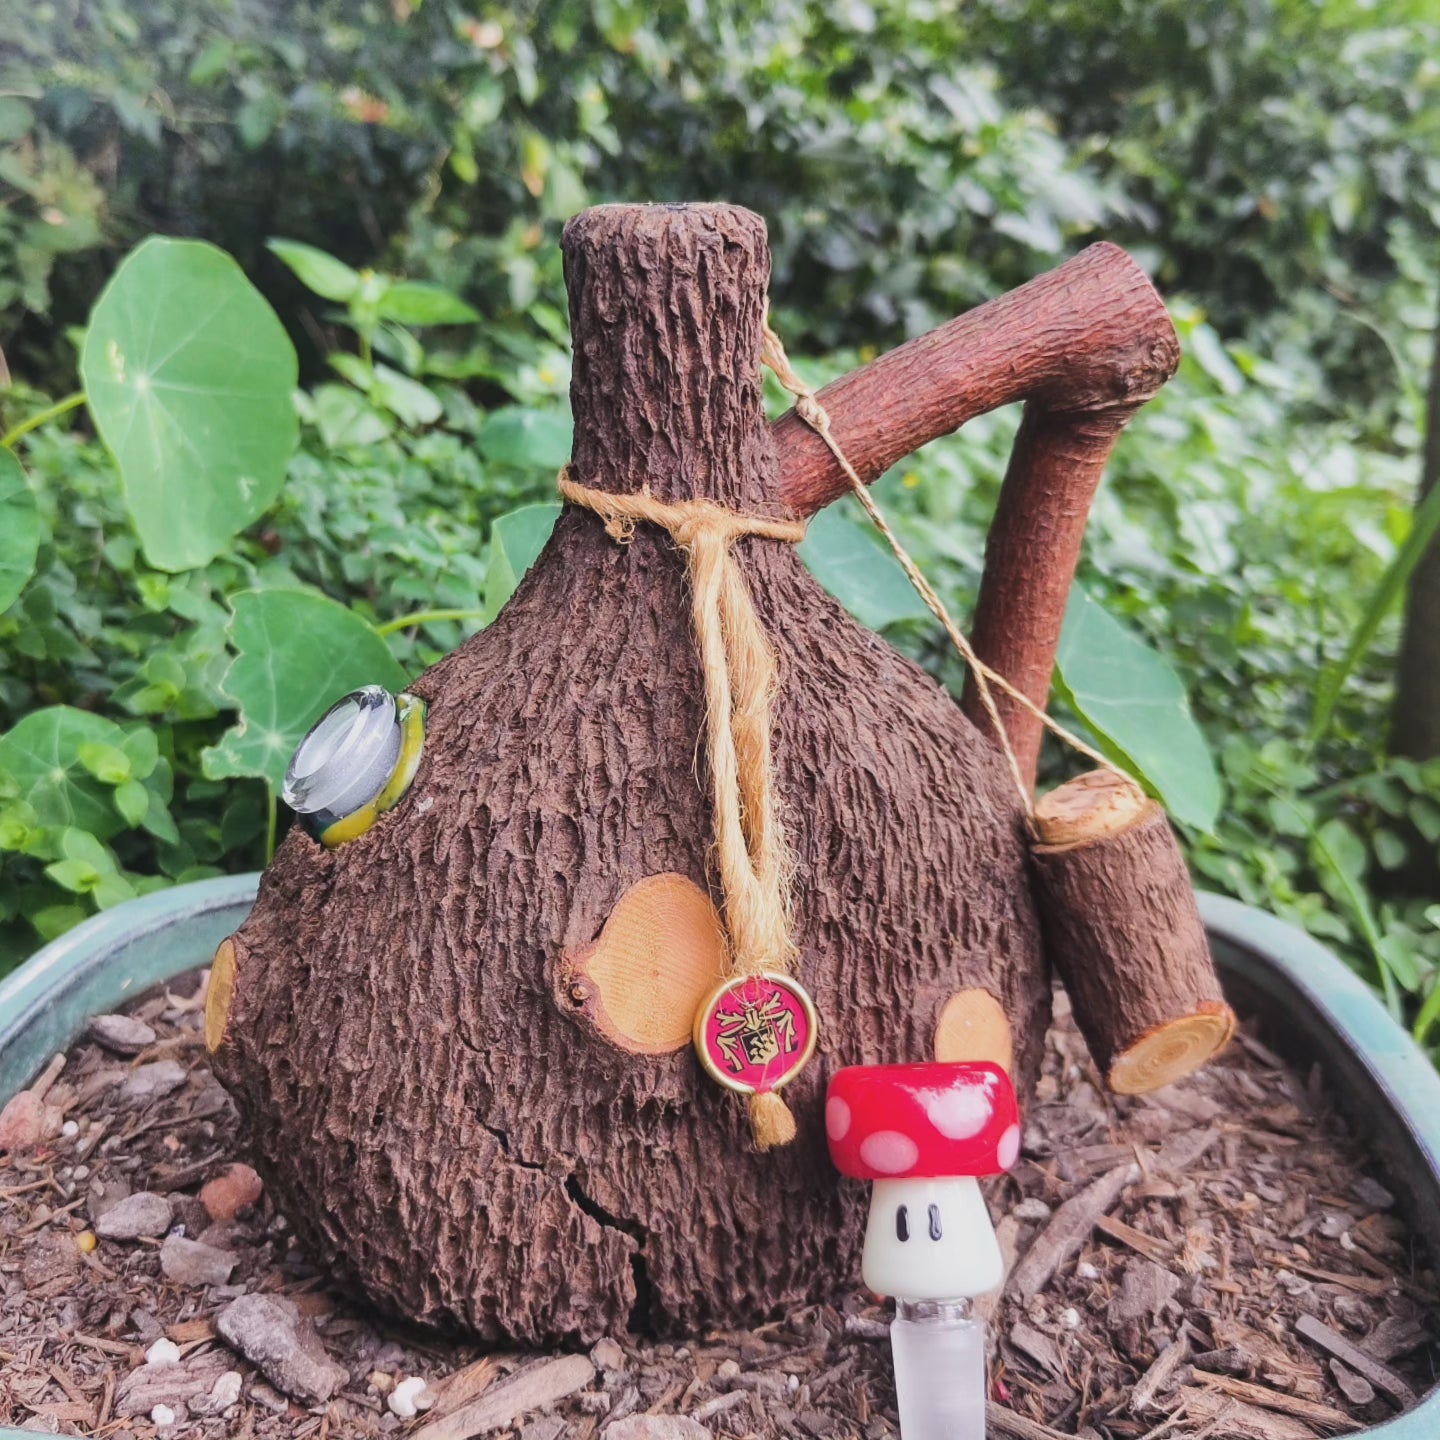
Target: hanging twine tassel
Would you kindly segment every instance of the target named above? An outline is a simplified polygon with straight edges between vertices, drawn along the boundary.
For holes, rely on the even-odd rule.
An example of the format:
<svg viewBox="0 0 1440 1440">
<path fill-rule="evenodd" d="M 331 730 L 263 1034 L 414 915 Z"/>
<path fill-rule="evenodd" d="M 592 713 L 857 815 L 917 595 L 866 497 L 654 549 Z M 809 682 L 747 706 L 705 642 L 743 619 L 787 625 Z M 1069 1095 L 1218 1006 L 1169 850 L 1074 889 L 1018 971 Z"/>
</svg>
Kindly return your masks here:
<svg viewBox="0 0 1440 1440">
<path fill-rule="evenodd" d="M 748 979 L 762 984 L 779 1031 L 791 1040 L 793 1062 L 746 1085 L 709 1063 L 705 1066 L 722 1083 L 748 1094 L 751 1128 L 757 1147 L 764 1150 L 792 1142 L 797 1123 L 777 1089 L 796 1074 L 815 1046 L 814 1009 L 791 974 L 798 954 L 791 933 L 790 860 L 774 792 L 771 699 L 776 683 L 776 660 L 732 546 L 742 536 L 753 535 L 795 543 L 804 537 L 804 524 L 744 515 L 705 500 L 663 502 L 649 493 L 612 494 L 571 481 L 567 468 L 559 478 L 559 492 L 568 501 L 600 515 L 613 539 L 625 544 L 640 520 L 668 530 L 687 557 L 694 629 L 703 673 L 707 754 L 712 784 L 717 863 L 730 951 L 731 975 L 722 989 L 728 996 Z M 697 1044 L 706 1058 L 702 1035 L 707 1011 L 724 998 L 717 993 L 697 1017 Z M 727 1055 L 740 1056 L 739 1042 L 726 1033 Z"/>
<path fill-rule="evenodd" d="M 748 1104 L 749 1116 L 753 1137 L 758 1148 L 762 1151 L 787 1145 L 796 1138 L 797 1128 L 794 1116 L 779 1093 L 773 1090 L 751 1094 Z"/>
</svg>

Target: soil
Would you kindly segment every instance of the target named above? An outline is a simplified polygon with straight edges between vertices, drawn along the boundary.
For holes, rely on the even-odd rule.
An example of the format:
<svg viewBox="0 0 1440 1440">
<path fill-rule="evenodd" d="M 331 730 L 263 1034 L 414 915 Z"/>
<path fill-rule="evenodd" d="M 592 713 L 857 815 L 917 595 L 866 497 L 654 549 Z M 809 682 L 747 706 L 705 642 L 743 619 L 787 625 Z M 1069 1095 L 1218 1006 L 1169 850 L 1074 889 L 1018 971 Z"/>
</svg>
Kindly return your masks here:
<svg viewBox="0 0 1440 1440">
<path fill-rule="evenodd" d="M 237 1171 L 232 1104 L 211 1075 L 201 1037 L 202 973 L 134 1006 L 155 1037 L 123 1030 L 77 1044 L 44 1097 L 42 1124 L 54 1134 L 0 1162 L 0 1420 L 41 1433 L 117 1437 L 366 1437 L 699 1440 L 704 1436 L 886 1437 L 897 1434 L 884 1309 L 858 1293 L 841 1307 L 814 1306 L 753 1332 L 707 1334 L 686 1345 L 603 1339 L 586 1357 L 495 1352 L 396 1326 L 326 1286 L 265 1196 L 222 1219 L 252 1178 Z M 1004 1298 L 987 1301 L 993 1339 L 991 1434 L 1032 1440 L 1050 1437 L 1299 1440 L 1372 1426 L 1415 1404 L 1437 1378 L 1437 1278 L 1364 1151 L 1332 1107 L 1322 1074 L 1297 1075 L 1244 1026 L 1229 1050 L 1196 1078 L 1140 1100 L 1105 1095 L 1060 995 L 1021 1162 L 990 1194 L 1002 1242 L 1013 1262 Z M 216 1328 L 236 1334 L 232 1304 L 242 1296 L 286 1297 L 292 1304 L 242 1359 Z M 147 1235 L 95 1239 L 120 1199 L 144 1192 L 165 1198 L 126 1210 Z M 391 1412 L 410 1377 L 425 1381 L 416 1418 Z"/>
</svg>

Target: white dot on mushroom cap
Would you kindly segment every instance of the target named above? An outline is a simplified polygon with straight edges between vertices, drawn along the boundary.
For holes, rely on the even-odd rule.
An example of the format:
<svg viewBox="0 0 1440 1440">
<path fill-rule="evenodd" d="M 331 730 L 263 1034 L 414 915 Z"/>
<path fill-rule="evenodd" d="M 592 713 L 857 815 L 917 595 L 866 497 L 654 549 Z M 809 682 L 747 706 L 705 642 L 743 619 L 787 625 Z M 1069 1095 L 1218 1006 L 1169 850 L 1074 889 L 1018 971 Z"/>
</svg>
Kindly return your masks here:
<svg viewBox="0 0 1440 1440">
<path fill-rule="evenodd" d="M 832 1141 L 841 1141 L 848 1132 L 851 1124 L 851 1109 L 847 1102 L 839 1097 L 831 1097 L 826 1104 L 826 1122 L 827 1134 Z"/>
<path fill-rule="evenodd" d="M 941 1135 L 950 1140 L 968 1139 L 980 1133 L 992 1115 L 992 1102 L 988 1092 L 978 1087 L 944 1091 L 925 1096 L 924 1104 L 928 1118 Z"/>
<path fill-rule="evenodd" d="M 1015 1163 L 1018 1158 L 1021 1142 L 1021 1131 L 1019 1126 L 1012 1124 L 1001 1137 L 997 1147 L 997 1162 L 1003 1170 L 1009 1170 Z"/>
<path fill-rule="evenodd" d="M 918 1146 L 907 1136 L 897 1131 L 887 1130 L 876 1132 L 867 1137 L 860 1146 L 861 1161 L 873 1169 L 887 1175 L 898 1175 L 910 1170 L 917 1163 L 919 1156 Z"/>
</svg>

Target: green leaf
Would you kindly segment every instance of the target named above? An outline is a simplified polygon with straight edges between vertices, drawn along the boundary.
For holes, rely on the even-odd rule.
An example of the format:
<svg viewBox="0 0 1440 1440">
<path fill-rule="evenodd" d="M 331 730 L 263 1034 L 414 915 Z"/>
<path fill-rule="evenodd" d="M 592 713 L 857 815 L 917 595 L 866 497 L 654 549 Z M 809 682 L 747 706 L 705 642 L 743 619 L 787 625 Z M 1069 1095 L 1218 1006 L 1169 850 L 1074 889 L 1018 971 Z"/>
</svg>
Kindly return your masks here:
<svg viewBox="0 0 1440 1440">
<path fill-rule="evenodd" d="M 1376 953 L 1400 984 L 1407 990 L 1415 994 L 1420 988 L 1423 978 L 1419 957 L 1413 944 L 1400 936 L 1390 934 L 1382 937 L 1376 944 Z"/>
<path fill-rule="evenodd" d="M 159 758 L 159 747 L 155 731 L 147 726 L 141 725 L 127 730 L 120 747 L 129 762 L 131 777 L 144 781 L 155 771 Z"/>
<path fill-rule="evenodd" d="M 346 386 L 324 383 L 310 395 L 316 425 L 327 448 L 333 450 L 353 446 L 367 446 L 384 439 L 391 431 L 390 423 L 369 404 L 362 395 Z"/>
<path fill-rule="evenodd" d="M 11 451 L 0 447 L 0 612 L 4 611 L 16 600 L 34 572 L 39 542 L 39 521 L 35 498 L 21 465 Z"/>
<path fill-rule="evenodd" d="M 1220 781 L 1208 746 L 1191 714 L 1183 686 L 1169 662 L 1110 614 L 1077 585 L 1067 607 L 1056 664 L 1056 685 L 1061 695 L 1101 742 L 1101 747 L 1145 783 L 1178 821 L 1207 832 L 1213 830 L 1221 800 Z"/>
<path fill-rule="evenodd" d="M 112 790 L 86 771 L 79 752 L 87 744 L 118 746 L 126 737 L 119 726 L 108 719 L 63 705 L 37 710 L 21 719 L 0 741 L 0 767 L 17 782 L 21 799 L 32 807 L 40 825 L 72 826 L 105 840 L 124 827 L 111 802 Z"/>
<path fill-rule="evenodd" d="M 43 908 L 31 915 L 31 923 L 42 940 L 47 942 L 55 939 L 87 918 L 85 910 L 81 906 L 62 904 Z"/>
<path fill-rule="evenodd" d="M 126 258 L 94 307 L 82 355 L 81 371 L 91 411 L 120 468 L 127 506 L 150 564 L 171 571 L 205 565 L 222 551 L 230 539 L 266 511 L 278 494 L 299 428 L 292 397 L 297 375 L 296 354 L 276 315 L 228 255 L 207 243 L 151 238 Z"/>
<path fill-rule="evenodd" d="M 386 365 L 379 363 L 374 365 L 370 391 L 371 397 L 391 411 L 405 424 L 414 427 L 432 424 L 443 414 L 443 407 L 438 397 L 430 389 Z"/>
<path fill-rule="evenodd" d="M 570 459 L 573 429 L 569 414 L 557 409 L 542 410 L 508 405 L 490 413 L 477 436 L 477 446 L 485 459 L 498 463 L 556 471 Z"/>
<path fill-rule="evenodd" d="M 151 802 L 151 794 L 142 782 L 137 780 L 128 780 L 116 787 L 113 798 L 116 808 L 122 817 L 131 828 L 141 827 L 147 816 Z"/>
<path fill-rule="evenodd" d="M 929 612 L 890 550 L 877 543 L 873 530 L 831 507 L 815 514 L 809 522 L 805 540 L 797 547 L 801 558 L 820 583 L 862 624 L 876 630 L 897 621 L 929 617 Z"/>
<path fill-rule="evenodd" d="M 45 867 L 45 875 L 63 888 L 74 893 L 86 893 L 95 888 L 101 878 L 101 872 L 83 860 L 70 859 L 56 862 Z"/>
<path fill-rule="evenodd" d="M 492 620 L 514 592 L 520 580 L 539 555 L 550 536 L 562 506 L 547 503 L 521 507 L 496 519 L 492 527 L 484 599 L 487 621 Z"/>
<path fill-rule="evenodd" d="M 267 248 L 289 267 L 307 288 L 324 298 L 341 303 L 348 302 L 360 291 L 362 276 L 348 265 L 318 248 L 299 242 L 272 237 L 267 243 Z"/>
<path fill-rule="evenodd" d="M 1307 738 L 1313 743 L 1325 737 L 1344 686 L 1373 642 L 1382 622 L 1403 595 L 1412 573 L 1440 529 L 1440 486 L 1436 486 L 1415 510 L 1409 535 L 1380 578 L 1341 658 L 1322 672 L 1315 693 L 1315 703 Z"/>
<path fill-rule="evenodd" d="M 78 752 L 81 763 L 88 772 L 103 783 L 114 786 L 123 783 L 131 778 L 131 765 L 128 755 L 120 746 L 101 742 L 89 741 L 80 745 Z"/>
<path fill-rule="evenodd" d="M 441 286 L 425 282 L 397 281 L 391 285 L 378 302 L 377 306 L 380 317 L 402 324 L 418 326 L 471 323 L 481 319 L 480 313 L 462 299 Z"/>
<path fill-rule="evenodd" d="M 315 720 L 336 700 L 365 684 L 377 683 L 399 691 L 407 681 L 403 671 L 372 627 L 346 607 L 322 595 L 307 591 L 277 589 L 243 592 L 232 597 L 233 618 L 228 632 L 237 656 L 223 680 L 222 690 L 240 707 L 240 721 L 203 754 L 203 771 L 211 780 L 232 776 L 260 776 L 278 792 L 293 751 Z"/>
</svg>

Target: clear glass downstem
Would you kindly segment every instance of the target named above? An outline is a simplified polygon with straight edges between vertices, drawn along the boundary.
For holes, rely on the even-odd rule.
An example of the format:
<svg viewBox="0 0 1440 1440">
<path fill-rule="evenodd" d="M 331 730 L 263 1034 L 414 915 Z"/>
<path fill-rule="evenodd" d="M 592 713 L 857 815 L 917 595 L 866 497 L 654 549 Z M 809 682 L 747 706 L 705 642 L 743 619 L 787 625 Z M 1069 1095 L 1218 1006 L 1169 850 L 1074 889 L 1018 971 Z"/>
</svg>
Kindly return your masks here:
<svg viewBox="0 0 1440 1440">
<path fill-rule="evenodd" d="M 947 1301 L 897 1301 L 897 1312 L 891 1332 L 901 1440 L 984 1440 L 986 1399 L 985 1324 L 972 1318 L 968 1299 Z"/>
</svg>

